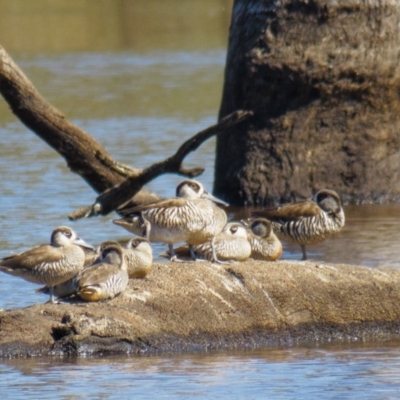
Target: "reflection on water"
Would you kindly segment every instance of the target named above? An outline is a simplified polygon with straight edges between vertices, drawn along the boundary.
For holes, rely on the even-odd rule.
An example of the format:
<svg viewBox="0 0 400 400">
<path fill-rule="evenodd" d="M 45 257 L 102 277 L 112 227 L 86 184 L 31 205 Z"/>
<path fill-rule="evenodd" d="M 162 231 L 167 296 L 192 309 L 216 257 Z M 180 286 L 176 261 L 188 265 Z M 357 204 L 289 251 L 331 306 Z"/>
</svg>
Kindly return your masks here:
<svg viewBox="0 0 400 400">
<path fill-rule="evenodd" d="M 372 267 L 387 267 L 400 268 L 399 258 L 400 254 L 398 230 L 400 225 L 400 205 L 396 204 L 389 205 L 371 205 L 345 206 L 346 224 L 342 231 L 337 235 L 319 244 L 307 246 L 307 257 L 312 260 L 361 265 Z M 284 254 L 282 258 L 296 260 L 300 260 L 302 255 L 299 245 L 284 243 Z M 232 217 L 236 219 L 247 218 L 251 212 L 240 210 L 232 213 Z"/>
<path fill-rule="evenodd" d="M 379 347 L 359 346 L 324 347 L 320 348 L 293 348 L 289 349 L 275 348 L 266 350 L 160 357 L 87 359 L 58 360 L 50 359 L 13 360 L 5 361 L 0 367 L 0 388 L 2 392 L 5 388 L 10 398 L 38 398 L 47 399 L 54 398 L 55 391 L 64 398 L 81 399 L 114 398 L 138 396 L 143 399 L 166 398 L 233 398 L 237 399 L 247 397 L 253 398 L 306 399 L 315 398 L 348 399 L 391 398 L 400 390 L 399 374 L 400 370 L 400 348 L 388 343 Z"/>
<path fill-rule="evenodd" d="M 174 153 L 181 142 L 215 122 L 221 96 L 230 0 L 150 0 L 79 1 L 63 0 L 46 1 L 0 0 L 0 37 L 2 42 L 44 96 L 76 124 L 91 133 L 120 162 L 138 167 L 145 167 Z M 52 398 L 56 397 L 72 399 L 132 397 L 137 394 L 141 398 L 169 397 L 230 398 L 306 398 L 323 396 L 329 398 L 390 398 L 399 388 L 400 347 L 392 346 L 271 349 L 262 351 L 157 357 L 62 360 L 13 360 L 0 363 L 0 398 Z M 92 203 L 96 195 L 79 177 L 71 173 L 60 156 L 18 122 L 4 103 L 0 100 L 0 225 L 0 257 L 47 242 L 54 226 L 69 223 L 65 217 L 77 208 Z M 308 249 L 310 259 L 399 268 L 398 230 L 400 219 L 400 206 L 359 206 L 346 208 L 347 225 L 337 237 Z M 0 308 L 15 308 L 46 301 L 46 297 L 34 293 L 35 285 L 0 273 Z M 127 239 L 130 234 L 109 222 L 116 215 L 77 221 L 72 225 L 83 238 L 95 245 L 106 239 Z M 185 161 L 185 167 L 206 166 L 206 171 L 200 179 L 208 189 L 212 188 L 215 139 L 210 139 Z M 149 188 L 164 196 L 173 196 L 176 184 L 183 178 L 167 174 L 150 183 Z M 298 246 L 286 246 L 283 259 L 300 259 Z M 166 246 L 155 244 L 155 254 L 161 253 Z M 237 218 L 243 215 L 242 211 L 229 216 Z"/>
</svg>

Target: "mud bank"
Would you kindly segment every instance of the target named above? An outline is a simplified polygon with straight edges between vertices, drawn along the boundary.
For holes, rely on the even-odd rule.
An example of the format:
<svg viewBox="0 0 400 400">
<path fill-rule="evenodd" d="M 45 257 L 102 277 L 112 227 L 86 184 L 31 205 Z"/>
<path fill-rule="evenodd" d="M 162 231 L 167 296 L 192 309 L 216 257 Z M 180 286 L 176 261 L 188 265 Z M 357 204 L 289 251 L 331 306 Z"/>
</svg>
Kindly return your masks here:
<svg viewBox="0 0 400 400">
<path fill-rule="evenodd" d="M 134 354 L 150 354 L 166 352 L 186 352 L 241 348 L 250 348 L 301 343 L 313 344 L 340 341 L 382 340 L 400 337 L 400 270 L 374 269 L 358 266 L 309 262 L 279 262 L 273 263 L 249 261 L 225 266 L 206 263 L 175 263 L 155 264 L 147 279 L 130 281 L 129 288 L 119 297 L 105 303 L 88 303 L 73 301 L 63 304 L 38 304 L 22 309 L 0 310 L 0 357 L 67 356 L 121 353 Z"/>
</svg>

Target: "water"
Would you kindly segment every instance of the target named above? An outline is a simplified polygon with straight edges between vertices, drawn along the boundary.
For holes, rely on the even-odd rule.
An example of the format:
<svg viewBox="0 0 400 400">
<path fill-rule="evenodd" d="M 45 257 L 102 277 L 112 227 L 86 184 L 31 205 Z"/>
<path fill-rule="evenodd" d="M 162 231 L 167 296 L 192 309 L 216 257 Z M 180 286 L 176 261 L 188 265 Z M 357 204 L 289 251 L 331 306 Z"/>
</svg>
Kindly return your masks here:
<svg viewBox="0 0 400 400">
<path fill-rule="evenodd" d="M 228 1 L 208 0 L 191 0 L 191 8 L 177 0 L 163 0 L 168 6 L 152 1 L 77 2 L 59 0 L 51 3 L 39 0 L 28 2 L 0 0 L 0 35 L 6 48 L 44 96 L 72 121 L 95 137 L 119 162 L 138 167 L 145 167 L 174 153 L 180 143 L 215 122 L 221 96 L 227 34 L 229 23 Z M 339 346 L 275 348 L 253 351 L 148 357 L 109 357 L 105 358 L 4 360 L 0 364 L 0 398 L 50 398 L 56 397 L 69 399 L 130 397 L 265 398 L 397 398 L 400 349 L 399 343 L 350 343 Z M 92 203 L 96 195 L 80 177 L 71 173 L 61 157 L 15 119 L 4 103 L 0 100 L 0 224 L 0 257 L 48 241 L 52 229 L 61 224 L 70 224 L 66 216 L 76 209 Z M 346 227 L 335 238 L 308 249 L 310 259 L 378 267 L 399 268 L 398 230 L 400 219 L 400 206 L 346 206 Z M 1 273 L 0 278 L 0 308 L 23 307 L 48 300 L 42 295 L 34 294 L 35 285 Z M 72 224 L 82 238 L 95 245 L 106 239 L 128 239 L 130 234 L 111 223 L 115 215 L 82 220 Z M 212 187 L 215 139 L 211 139 L 185 160 L 185 167 L 203 166 L 207 169 L 200 179 L 208 189 Z M 175 175 L 165 175 L 150 183 L 149 188 L 163 196 L 172 196 L 176 185 L 182 178 Z M 286 246 L 283 259 L 297 260 L 301 257 L 298 246 Z M 155 255 L 164 250 L 164 245 L 155 245 Z"/>
<path fill-rule="evenodd" d="M 397 399 L 400 386 L 398 376 L 400 369 L 400 349 L 389 343 L 372 348 L 368 346 L 349 347 L 295 348 L 274 348 L 268 350 L 186 355 L 162 357 L 87 359 L 59 360 L 55 359 L 6 360 L 0 367 L 0 388 L 4 399 L 21 399 L 30 398 L 53 399 L 56 392 L 59 399 L 108 399 L 131 398 L 152 399 L 156 398 L 239 399 L 247 398 L 302 399 L 318 398 L 335 399 Z"/>
</svg>

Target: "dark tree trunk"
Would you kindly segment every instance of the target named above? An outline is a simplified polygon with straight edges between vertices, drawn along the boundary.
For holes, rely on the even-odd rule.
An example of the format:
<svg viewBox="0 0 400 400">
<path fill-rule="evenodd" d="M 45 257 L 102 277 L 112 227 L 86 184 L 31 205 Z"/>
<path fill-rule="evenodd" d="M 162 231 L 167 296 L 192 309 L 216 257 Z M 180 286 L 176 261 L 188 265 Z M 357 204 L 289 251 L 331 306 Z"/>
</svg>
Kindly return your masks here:
<svg viewBox="0 0 400 400">
<path fill-rule="evenodd" d="M 345 0 L 236 0 L 233 9 L 220 119 L 238 108 L 254 111 L 254 117 L 237 126 L 229 136 L 218 136 L 217 143 L 215 193 L 235 205 L 260 205 L 286 201 L 310 196 L 312 192 L 325 187 L 338 191 L 345 202 L 400 202 L 400 169 L 400 74 L 398 65 L 400 53 L 400 2 L 389 0 L 373 1 Z"/>
</svg>

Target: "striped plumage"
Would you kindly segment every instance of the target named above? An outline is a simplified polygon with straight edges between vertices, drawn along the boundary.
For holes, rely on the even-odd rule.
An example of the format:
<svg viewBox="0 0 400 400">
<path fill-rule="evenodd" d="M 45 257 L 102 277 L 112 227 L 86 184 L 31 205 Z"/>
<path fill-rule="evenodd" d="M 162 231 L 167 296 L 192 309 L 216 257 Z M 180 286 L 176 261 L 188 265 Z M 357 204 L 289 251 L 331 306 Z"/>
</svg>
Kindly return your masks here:
<svg viewBox="0 0 400 400">
<path fill-rule="evenodd" d="M 0 271 L 19 277 L 34 283 L 44 284 L 49 287 L 50 297 L 50 302 L 54 304 L 54 297 L 53 290 L 54 286 L 66 281 L 75 275 L 83 268 L 85 260 L 85 253 L 81 246 L 92 248 L 86 243 L 77 237 L 76 233 L 71 228 L 64 226 L 60 226 L 52 232 L 50 244 L 38 246 L 19 254 L 14 255 L 4 258 L 0 262 Z"/>
<path fill-rule="evenodd" d="M 124 260 L 126 264 L 129 278 L 132 279 L 144 278 L 151 270 L 152 262 L 152 249 L 148 240 L 144 238 L 138 237 L 136 238 L 132 238 L 123 248 Z M 86 253 L 85 268 L 90 267 L 88 266 L 99 264 L 103 262 L 102 255 L 102 251 L 106 248 L 113 245 L 119 246 L 119 243 L 115 241 L 109 240 L 101 243 L 93 253 Z M 61 297 L 67 297 L 76 294 L 78 288 L 77 285 L 77 275 L 67 281 L 57 285 L 53 289 L 54 295 Z M 49 293 L 49 287 L 47 286 L 35 290 L 39 293 Z"/>
<path fill-rule="evenodd" d="M 251 256 L 254 260 L 275 261 L 282 255 L 282 245 L 280 241 L 276 236 L 273 231 L 272 225 L 270 221 L 264 218 L 256 218 L 244 222 L 248 228 L 248 237 L 251 247 Z"/>
<path fill-rule="evenodd" d="M 315 244 L 319 243 L 339 232 L 344 227 L 345 221 L 345 217 L 340 198 L 338 194 L 333 190 L 323 189 L 316 193 L 311 199 L 297 202 L 285 205 L 272 209 L 260 211 L 254 214 L 265 216 L 272 222 L 273 229 L 277 236 L 282 240 L 298 244 L 302 247 L 303 260 L 307 260 L 306 245 Z"/>
<path fill-rule="evenodd" d="M 83 299 L 87 301 L 98 301 L 112 298 L 124 291 L 128 284 L 129 279 L 127 271 L 127 266 L 124 260 L 123 248 L 116 244 L 110 244 L 104 247 L 101 253 L 101 262 L 92 265 L 82 270 L 76 278 L 76 282 L 77 294 Z"/>
<path fill-rule="evenodd" d="M 77 287 L 76 286 L 76 279 L 77 275 L 75 275 L 75 276 L 66 281 L 54 286 L 53 289 L 53 295 L 57 296 L 59 298 L 68 297 L 73 295 L 76 294 Z M 40 288 L 39 288 L 35 291 L 38 293 L 49 294 L 50 290 L 49 286 L 45 286 Z M 83 267 L 87 269 L 88 266 Z"/>
<path fill-rule="evenodd" d="M 248 238 L 246 228 L 241 224 L 236 222 L 232 222 L 227 224 L 219 234 L 215 236 L 214 241 L 215 250 L 218 260 L 223 261 L 245 261 L 251 256 L 251 247 Z M 193 250 L 197 258 L 210 261 L 213 261 L 213 253 L 210 242 L 203 243 L 193 246 Z M 183 246 L 176 249 L 175 251 L 178 257 L 190 257 L 190 252 L 188 246 Z"/>
<path fill-rule="evenodd" d="M 131 213 L 140 214 L 142 234 L 152 241 L 168 243 L 171 259 L 176 259 L 173 249 L 173 244 L 179 242 L 185 241 L 190 245 L 200 244 L 209 241 L 222 230 L 228 220 L 225 211 L 217 207 L 216 203 L 227 205 L 209 194 L 199 182 L 191 180 L 185 180 L 179 184 L 176 190 L 177 197 L 123 211 L 128 217 L 132 217 Z"/>
</svg>

